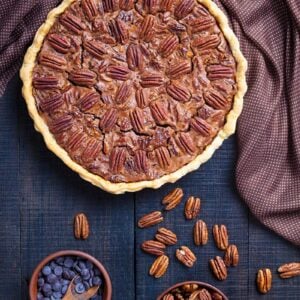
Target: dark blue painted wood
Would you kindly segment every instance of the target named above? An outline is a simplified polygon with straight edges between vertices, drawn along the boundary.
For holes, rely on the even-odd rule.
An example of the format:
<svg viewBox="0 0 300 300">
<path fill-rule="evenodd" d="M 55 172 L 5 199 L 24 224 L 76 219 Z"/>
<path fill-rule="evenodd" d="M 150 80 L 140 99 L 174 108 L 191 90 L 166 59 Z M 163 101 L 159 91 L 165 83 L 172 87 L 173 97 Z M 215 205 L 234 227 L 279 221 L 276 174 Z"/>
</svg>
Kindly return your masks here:
<svg viewBox="0 0 300 300">
<path fill-rule="evenodd" d="M 19 82 L 13 81 L 10 86 L 10 89 L 4 98 L 0 99 L 0 197 L 1 201 L 0 210 L 0 284 L 0 299 L 5 296 L 9 299 L 20 299 L 21 291 L 21 270 L 20 265 L 21 261 L 20 252 L 20 205 L 21 201 L 18 182 L 19 166 L 19 142 L 18 131 L 17 104 L 16 93 L 12 92 L 19 89 Z"/>
<path fill-rule="evenodd" d="M 103 262 L 111 274 L 114 290 L 114 300 L 154 300 L 159 293 L 170 285 L 180 281 L 193 279 L 205 281 L 216 285 L 229 295 L 230 299 L 300 299 L 300 277 L 289 280 L 282 280 L 275 274 L 279 264 L 289 261 L 300 261 L 299 249 L 270 232 L 250 216 L 247 208 L 239 198 L 234 188 L 234 167 L 236 155 L 235 142 L 233 138 L 226 142 L 210 161 L 199 170 L 187 176 L 174 185 L 167 185 L 156 191 L 147 190 L 134 194 L 115 196 L 107 194 L 85 182 L 63 165 L 61 161 L 47 150 L 40 135 L 35 132 L 20 94 L 21 83 L 17 77 L 10 84 L 5 95 L 0 100 L 0 195 L 1 199 L 0 218 L 0 299 L 15 300 L 27 298 L 29 278 L 34 267 L 43 257 L 54 251 L 62 249 L 81 249 L 94 255 Z M 157 227 L 143 230 L 139 229 L 135 226 L 138 218 L 143 214 L 162 207 L 160 202 L 163 196 L 175 186 L 181 186 L 185 192 L 185 199 L 190 195 L 198 195 L 202 200 L 202 207 L 200 217 L 208 223 L 210 231 L 209 244 L 203 247 L 194 247 L 192 240 L 192 230 L 194 221 L 185 221 L 183 215 L 184 202 L 175 210 L 167 213 L 163 225 L 177 232 L 181 244 L 190 245 L 197 255 L 198 260 L 194 268 L 188 269 L 179 264 L 174 257 L 176 246 L 169 247 L 167 251 L 171 259 L 170 267 L 165 276 L 159 280 L 151 278 L 147 273 L 154 258 L 141 252 L 139 246 L 144 240 L 152 238 Z M 208 269 L 208 258 L 222 254 L 214 245 L 211 234 L 211 226 L 216 223 L 222 223 L 227 225 L 230 235 L 230 241 L 238 245 L 241 257 L 240 265 L 236 268 L 230 269 L 228 280 L 224 282 L 217 282 Z M 274 273 L 274 281 L 273 288 L 269 295 L 261 296 L 257 293 L 255 286 L 255 274 L 259 267 L 270 267 Z M 87 213 L 91 227 L 91 237 L 86 241 L 76 241 L 73 236 L 73 216 L 80 211 Z"/>
</svg>

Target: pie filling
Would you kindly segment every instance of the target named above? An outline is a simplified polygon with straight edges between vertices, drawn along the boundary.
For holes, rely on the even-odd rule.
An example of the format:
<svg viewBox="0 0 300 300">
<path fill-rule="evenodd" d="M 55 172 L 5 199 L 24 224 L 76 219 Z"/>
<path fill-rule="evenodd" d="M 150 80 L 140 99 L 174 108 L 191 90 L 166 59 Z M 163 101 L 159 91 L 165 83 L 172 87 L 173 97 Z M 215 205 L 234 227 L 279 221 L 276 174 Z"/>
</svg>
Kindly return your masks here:
<svg viewBox="0 0 300 300">
<path fill-rule="evenodd" d="M 136 182 L 144 180 L 152 180 L 176 171 L 196 158 L 211 142 L 224 125 L 226 116 L 231 109 L 236 91 L 236 63 L 225 39 L 214 17 L 200 4 L 193 0 L 83 0 L 74 2 L 56 21 L 45 38 L 33 71 L 33 93 L 39 113 L 46 123 L 57 142 L 69 155 L 74 161 L 92 173 L 112 182 Z"/>
</svg>

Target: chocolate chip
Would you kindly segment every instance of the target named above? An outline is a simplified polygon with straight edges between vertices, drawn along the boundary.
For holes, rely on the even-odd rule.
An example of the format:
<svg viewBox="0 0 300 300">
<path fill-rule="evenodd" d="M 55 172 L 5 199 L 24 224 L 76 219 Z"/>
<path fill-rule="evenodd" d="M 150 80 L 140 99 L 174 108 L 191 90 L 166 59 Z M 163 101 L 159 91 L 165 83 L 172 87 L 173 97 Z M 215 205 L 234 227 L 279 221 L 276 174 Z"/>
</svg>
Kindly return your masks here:
<svg viewBox="0 0 300 300">
<path fill-rule="evenodd" d="M 80 282 L 75 285 L 75 290 L 78 294 L 82 294 L 85 290 L 85 289 L 84 285 Z"/>
<path fill-rule="evenodd" d="M 42 270 L 43 275 L 47 276 L 47 275 L 51 274 L 51 268 L 49 266 L 45 266 Z"/>
<path fill-rule="evenodd" d="M 63 272 L 63 270 L 61 266 L 56 266 L 54 269 L 54 274 L 58 276 L 61 276 Z"/>
<path fill-rule="evenodd" d="M 57 280 L 58 279 L 56 275 L 51 273 L 51 274 L 48 275 L 46 281 L 51 284 L 55 283 Z"/>
</svg>

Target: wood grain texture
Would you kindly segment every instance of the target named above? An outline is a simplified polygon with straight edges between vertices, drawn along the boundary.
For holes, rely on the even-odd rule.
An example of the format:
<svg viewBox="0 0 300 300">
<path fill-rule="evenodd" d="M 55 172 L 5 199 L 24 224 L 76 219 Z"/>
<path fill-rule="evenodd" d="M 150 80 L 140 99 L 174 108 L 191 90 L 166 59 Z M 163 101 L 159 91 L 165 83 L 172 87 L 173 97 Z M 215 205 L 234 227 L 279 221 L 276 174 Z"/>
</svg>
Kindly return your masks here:
<svg viewBox="0 0 300 300">
<path fill-rule="evenodd" d="M 0 298 L 15 299 L 21 299 L 21 270 L 20 265 L 21 261 L 20 248 L 20 205 L 21 201 L 18 182 L 19 174 L 19 148 L 17 108 L 17 101 L 18 90 L 20 85 L 18 81 L 14 80 L 11 84 L 6 97 L 0 99 L 0 190 L 0 198 L 1 202 L 0 209 L 0 235 L 1 239 L 0 244 Z"/>
<path fill-rule="evenodd" d="M 12 80 L 5 94 L 0 100 L 0 195 L 1 199 L 0 218 L 0 299 L 12 300 L 27 299 L 28 281 L 35 266 L 44 256 L 61 249 L 76 249 L 83 250 L 95 256 L 107 267 L 112 279 L 114 300 L 155 300 L 157 295 L 172 284 L 185 280 L 201 280 L 215 285 L 221 289 L 233 300 L 253 300 L 262 298 L 256 291 L 255 282 L 256 271 L 262 267 L 270 267 L 274 274 L 273 289 L 262 299 L 299 299 L 300 291 L 300 277 L 287 280 L 280 279 L 276 274 L 277 267 L 282 263 L 300 260 L 300 250 L 266 229 L 250 216 L 247 208 L 238 196 L 234 188 L 234 167 L 236 155 L 235 139 L 228 140 L 212 159 L 199 170 L 187 176 L 176 184 L 163 186 L 159 191 L 147 190 L 134 194 L 126 194 L 122 196 L 113 196 L 102 191 L 81 180 L 77 175 L 68 169 L 52 154 L 46 148 L 40 135 L 34 131 L 32 124 L 20 95 L 20 82 L 17 77 Z M 212 236 L 212 227 L 215 223 L 227 225 L 229 233 L 229 240 L 240 248 L 240 265 L 235 268 L 230 268 L 228 279 L 224 282 L 217 281 L 210 272 L 207 260 L 223 253 L 215 247 Z M 170 257 L 170 266 L 165 276 L 158 280 L 148 276 L 148 270 L 155 258 L 140 251 L 140 245 L 144 240 L 151 239 L 160 225 L 175 231 L 179 240 L 177 245 L 169 247 L 167 251 Z M 144 214 L 157 209 L 162 209 L 161 198 L 176 186 L 183 187 L 185 194 L 183 202 L 175 210 L 165 213 L 165 222 L 149 229 L 139 229 L 136 225 L 138 218 Z M 192 231 L 195 220 L 185 221 L 183 210 L 185 201 L 190 195 L 199 196 L 202 202 L 199 218 L 205 220 L 209 229 L 209 243 L 203 247 L 197 247 L 193 245 Z M 73 235 L 73 216 L 79 212 L 84 212 L 89 219 L 91 234 L 87 241 L 77 241 Z M 175 247 L 185 244 L 189 245 L 198 258 L 194 268 L 188 269 L 175 260 Z"/>
</svg>

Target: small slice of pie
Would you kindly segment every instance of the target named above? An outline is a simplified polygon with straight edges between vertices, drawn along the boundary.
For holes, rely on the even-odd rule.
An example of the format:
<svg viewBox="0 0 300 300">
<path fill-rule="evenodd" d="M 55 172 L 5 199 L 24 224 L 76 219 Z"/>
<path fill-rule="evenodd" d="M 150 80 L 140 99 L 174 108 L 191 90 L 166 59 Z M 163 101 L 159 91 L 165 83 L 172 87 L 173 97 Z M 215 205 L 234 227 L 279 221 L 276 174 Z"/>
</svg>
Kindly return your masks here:
<svg viewBox="0 0 300 300">
<path fill-rule="evenodd" d="M 26 54 L 21 72 L 23 83 L 23 94 L 36 129 L 41 132 L 48 147 L 72 169 L 85 179 L 111 193 L 122 193 L 126 191 L 136 191 L 146 187 L 157 188 L 167 182 L 174 182 L 209 159 L 225 138 L 235 131 L 236 121 L 242 109 L 243 97 L 247 88 L 245 78 L 247 63 L 240 51 L 238 41 L 229 26 L 226 18 L 219 8 L 210 0 L 64 0 L 61 5 L 50 12 L 46 21 L 37 32 L 33 44 Z"/>
</svg>

